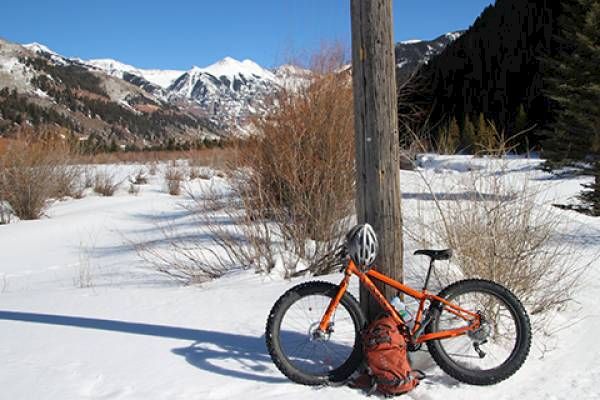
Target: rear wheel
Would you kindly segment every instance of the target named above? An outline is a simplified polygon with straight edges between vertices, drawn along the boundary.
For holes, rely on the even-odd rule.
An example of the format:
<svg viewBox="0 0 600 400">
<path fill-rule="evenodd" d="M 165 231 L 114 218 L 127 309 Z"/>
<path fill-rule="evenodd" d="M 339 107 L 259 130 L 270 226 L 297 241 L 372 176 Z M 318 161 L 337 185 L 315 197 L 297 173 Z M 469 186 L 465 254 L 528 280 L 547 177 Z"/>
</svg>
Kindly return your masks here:
<svg viewBox="0 0 600 400">
<path fill-rule="evenodd" d="M 455 283 L 442 290 L 438 295 L 468 311 L 481 313 L 483 325 L 477 330 L 457 337 L 427 342 L 429 352 L 438 365 L 448 374 L 458 380 L 472 385 L 491 385 L 506 379 L 512 375 L 521 367 L 528 355 L 531 342 L 531 331 L 528 315 L 518 298 L 507 289 L 490 281 L 472 279 Z M 466 327 L 467 321 L 451 313 L 440 304 L 433 304 L 432 319 L 426 330 L 429 333 Z"/>
<path fill-rule="evenodd" d="M 324 282 L 309 282 L 294 287 L 281 296 L 271 310 L 266 327 L 266 344 L 272 359 L 281 372 L 294 382 L 307 385 L 317 385 L 344 381 L 356 370 L 362 359 L 362 352 L 360 340 L 360 333 L 365 324 L 365 319 L 357 302 L 348 292 L 343 296 L 331 320 L 331 326 L 328 332 L 319 332 L 319 323 L 331 300 L 339 290 L 339 286 Z"/>
</svg>

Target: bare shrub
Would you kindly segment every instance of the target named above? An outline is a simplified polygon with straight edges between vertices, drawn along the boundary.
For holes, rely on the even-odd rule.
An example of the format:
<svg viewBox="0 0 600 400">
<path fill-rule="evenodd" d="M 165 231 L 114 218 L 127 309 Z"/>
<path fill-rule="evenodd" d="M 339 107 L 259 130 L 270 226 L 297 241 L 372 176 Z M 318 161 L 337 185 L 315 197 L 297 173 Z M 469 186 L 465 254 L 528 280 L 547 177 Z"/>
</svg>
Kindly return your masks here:
<svg viewBox="0 0 600 400">
<path fill-rule="evenodd" d="M 164 175 L 165 183 L 167 190 L 170 195 L 176 196 L 181 194 L 182 190 L 182 183 L 184 179 L 184 173 L 181 167 L 176 164 L 173 160 L 166 169 Z"/>
<path fill-rule="evenodd" d="M 80 166 L 74 165 L 65 165 L 56 177 L 56 183 L 55 192 L 53 196 L 58 198 L 69 197 L 79 199 L 83 197 L 85 186 L 85 182 L 81 179 L 84 179 L 83 174 L 83 170 Z"/>
<path fill-rule="evenodd" d="M 39 219 L 47 209 L 49 198 L 75 194 L 75 185 L 78 180 L 78 172 L 76 168 L 68 165 L 71 153 L 71 149 L 68 143 L 62 139 L 60 133 L 48 128 L 37 130 L 24 129 L 18 133 L 16 140 L 9 142 L 7 149 L 0 157 L 0 199 L 8 203 L 13 213 L 22 220 Z"/>
<path fill-rule="evenodd" d="M 88 247 L 81 243 L 80 242 L 79 263 L 75 267 L 75 275 L 73 278 L 73 283 L 75 287 L 80 288 L 90 288 L 94 287 L 94 277 L 91 253 L 95 250 L 95 245 Z"/>
<path fill-rule="evenodd" d="M 565 229 L 565 222 L 557 211 L 543 202 L 543 193 L 535 187 L 527 173 L 508 175 L 508 161 L 502 158 L 491 158 L 487 161 L 495 165 L 492 170 L 475 168 L 454 178 L 454 187 L 448 187 L 449 176 L 444 176 L 446 193 L 433 189 L 437 186 L 421 172 L 420 176 L 425 187 L 424 193 L 430 198 L 429 205 L 419 203 L 416 210 L 411 210 L 405 225 L 408 236 L 423 246 L 446 246 L 454 249 L 453 269 L 445 269 L 441 277 L 440 287 L 458 279 L 474 277 L 495 281 L 510 289 L 518 296 L 532 315 L 540 315 L 564 304 L 571 299 L 573 291 L 578 287 L 580 277 L 584 267 L 579 264 L 578 254 L 570 241 L 563 240 L 561 236 Z M 535 327 L 540 328 L 540 324 L 536 322 Z"/>
<path fill-rule="evenodd" d="M 113 196 L 122 183 L 122 181 L 118 181 L 116 176 L 116 172 L 112 172 L 107 169 L 102 170 L 97 170 L 95 175 L 94 184 L 93 188 L 94 192 L 106 197 Z"/>
<path fill-rule="evenodd" d="M 94 188 L 95 176 L 95 169 L 88 166 L 85 167 L 83 167 L 82 171 L 83 181 L 83 185 L 84 189 Z"/>
<path fill-rule="evenodd" d="M 136 173 L 130 180 L 131 183 L 137 185 L 143 185 L 148 183 L 148 179 L 146 175 L 146 170 L 145 172 L 144 168 L 139 168 Z"/>
<path fill-rule="evenodd" d="M 149 165 L 148 172 L 151 176 L 155 176 L 157 173 L 158 167 L 158 163 L 156 162 L 151 162 Z"/>
<path fill-rule="evenodd" d="M 192 237 L 180 234 L 169 225 L 156 227 L 160 230 L 166 244 L 165 246 L 157 246 L 145 243 L 133 243 L 134 248 L 140 257 L 157 271 L 176 281 L 186 285 L 199 284 L 218 278 L 226 274 L 231 268 L 225 265 L 219 255 L 211 249 L 205 246 L 200 246 Z"/>
<path fill-rule="evenodd" d="M 342 51 L 325 54 L 319 62 L 319 72 L 306 86 L 292 90 L 283 90 L 276 98 L 277 108 L 269 114 L 253 121 L 256 134 L 238 148 L 235 166 L 226 178 L 233 191 L 230 195 L 219 198 L 218 193 L 196 197 L 200 209 L 219 210 L 233 220 L 239 229 L 228 229 L 209 218 L 202 223 L 211 228 L 214 237 L 238 265 L 252 266 L 259 271 L 268 272 L 283 263 L 288 275 L 298 273 L 297 266 L 303 263 L 314 274 L 328 273 L 333 265 L 322 264 L 321 260 L 338 246 L 347 226 L 346 219 L 353 211 L 355 171 L 354 165 L 353 108 L 351 81 L 347 72 L 338 72 L 344 56 Z"/>
<path fill-rule="evenodd" d="M 190 166 L 188 170 L 188 175 L 190 180 L 192 180 L 200 178 L 201 174 L 201 173 L 199 168 L 194 166 Z"/>
<path fill-rule="evenodd" d="M 12 211 L 9 204 L 6 201 L 2 200 L 2 196 L 0 196 L 0 225 L 9 224 L 11 221 Z"/>
<path fill-rule="evenodd" d="M 139 195 L 140 191 L 140 185 L 148 184 L 148 180 L 146 176 L 146 172 L 143 168 L 139 168 L 134 175 L 129 177 L 129 184 L 128 193 L 135 196 Z"/>
<path fill-rule="evenodd" d="M 77 263 L 76 275 L 73 279 L 73 283 L 75 287 L 80 288 L 90 288 L 94 287 L 93 278 L 90 265 L 84 261 L 80 261 L 79 265 Z"/>
<path fill-rule="evenodd" d="M 140 187 L 137 185 L 133 183 L 130 183 L 128 191 L 129 194 L 132 195 L 136 196 L 139 195 L 140 191 Z"/>
<path fill-rule="evenodd" d="M 216 175 L 215 171 L 212 170 L 206 167 L 200 167 L 193 165 L 195 164 L 190 163 L 189 165 L 188 172 L 189 179 L 192 180 L 198 179 L 205 180 L 209 180 L 214 176 Z"/>
</svg>

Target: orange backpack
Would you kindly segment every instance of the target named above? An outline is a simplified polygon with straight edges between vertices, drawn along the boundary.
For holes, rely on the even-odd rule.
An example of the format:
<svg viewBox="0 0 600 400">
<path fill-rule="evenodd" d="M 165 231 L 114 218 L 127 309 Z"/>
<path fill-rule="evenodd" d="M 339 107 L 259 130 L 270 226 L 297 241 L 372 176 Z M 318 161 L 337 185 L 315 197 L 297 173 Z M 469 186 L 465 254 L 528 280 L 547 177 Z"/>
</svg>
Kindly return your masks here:
<svg viewBox="0 0 600 400">
<path fill-rule="evenodd" d="M 409 392 L 418 385 L 424 374 L 417 370 L 412 370 L 408 359 L 406 342 L 396 323 L 392 317 L 386 316 L 371 323 L 362 334 L 363 350 L 367 367 L 367 376 L 362 376 L 355 382 L 355 386 L 370 387 L 369 393 L 378 392 L 387 395 L 397 395 Z"/>
</svg>

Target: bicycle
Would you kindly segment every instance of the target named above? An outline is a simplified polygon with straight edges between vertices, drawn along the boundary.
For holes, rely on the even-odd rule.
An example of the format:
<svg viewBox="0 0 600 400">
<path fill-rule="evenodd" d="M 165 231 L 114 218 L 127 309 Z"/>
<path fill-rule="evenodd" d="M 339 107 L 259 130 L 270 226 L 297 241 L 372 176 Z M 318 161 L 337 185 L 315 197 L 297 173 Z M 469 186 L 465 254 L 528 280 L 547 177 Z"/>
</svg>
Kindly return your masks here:
<svg viewBox="0 0 600 400">
<path fill-rule="evenodd" d="M 270 356 L 280 371 L 294 382 L 307 385 L 343 384 L 357 370 L 362 361 L 361 332 L 366 325 L 366 320 L 356 299 L 347 291 L 351 277 L 355 275 L 374 297 L 385 312 L 392 316 L 404 333 L 409 351 L 416 351 L 425 343 L 433 359 L 444 372 L 462 382 L 475 385 L 492 385 L 510 377 L 521 367 L 528 355 L 531 343 L 531 329 L 528 315 L 518 298 L 506 288 L 489 280 L 475 279 L 462 280 L 445 287 L 438 295 L 430 294 L 427 288 L 436 261 L 451 259 L 452 250 L 418 250 L 413 254 L 430 256 L 429 267 L 422 290 L 416 290 L 389 277 L 372 268 L 358 266 L 350 257 L 343 255 L 343 280 L 337 285 L 320 281 L 312 281 L 295 286 L 281 296 L 270 311 L 266 327 L 266 341 Z M 395 309 L 375 285 L 373 279 L 419 301 L 412 328 L 406 324 Z"/>
</svg>

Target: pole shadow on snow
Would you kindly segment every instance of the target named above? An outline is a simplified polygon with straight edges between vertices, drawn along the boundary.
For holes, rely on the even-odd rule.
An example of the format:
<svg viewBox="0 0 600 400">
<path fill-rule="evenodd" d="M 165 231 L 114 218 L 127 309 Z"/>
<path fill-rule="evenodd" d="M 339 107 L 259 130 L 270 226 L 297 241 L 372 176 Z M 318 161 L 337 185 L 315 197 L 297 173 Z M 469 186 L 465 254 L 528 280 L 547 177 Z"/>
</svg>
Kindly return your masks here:
<svg viewBox="0 0 600 400">
<path fill-rule="evenodd" d="M 0 311 L 0 320 L 16 321 L 63 326 L 108 331 L 132 334 L 195 341 L 191 346 L 173 349 L 174 354 L 184 357 L 187 362 L 198 368 L 214 373 L 241 379 L 271 383 L 281 383 L 288 382 L 286 379 L 269 375 L 271 360 L 266 348 L 264 337 L 257 337 L 206 330 L 121 321 L 80 317 L 22 312 Z M 235 362 L 235 370 L 219 365 L 215 365 L 213 361 Z"/>
<path fill-rule="evenodd" d="M 513 200 L 516 196 L 508 195 L 503 195 L 483 193 L 474 191 L 467 191 L 465 192 L 454 192 L 444 193 L 446 192 L 428 193 L 421 192 L 417 193 L 402 193 L 402 199 L 408 200 L 415 199 L 413 200 L 432 201 L 505 201 Z"/>
</svg>

